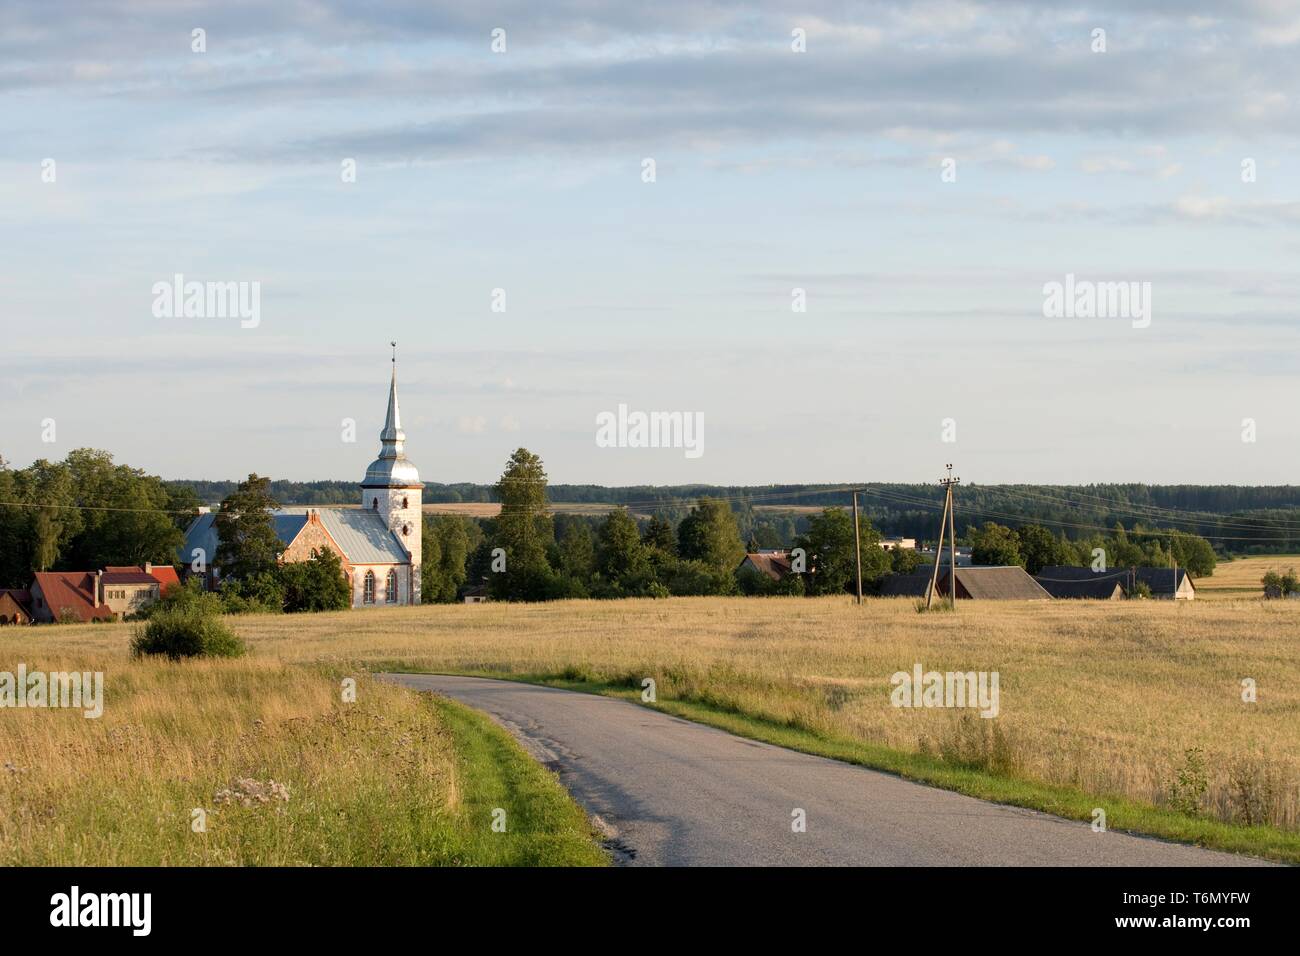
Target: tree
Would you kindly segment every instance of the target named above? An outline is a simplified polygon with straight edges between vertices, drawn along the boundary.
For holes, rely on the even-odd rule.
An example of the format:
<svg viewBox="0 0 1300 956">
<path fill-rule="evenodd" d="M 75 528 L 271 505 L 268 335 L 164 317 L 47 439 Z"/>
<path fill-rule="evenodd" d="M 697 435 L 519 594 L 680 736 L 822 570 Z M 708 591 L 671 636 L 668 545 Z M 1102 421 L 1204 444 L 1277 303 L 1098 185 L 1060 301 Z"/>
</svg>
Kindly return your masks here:
<svg viewBox="0 0 1300 956">
<path fill-rule="evenodd" d="M 280 569 L 280 576 L 284 586 L 284 610 L 290 612 L 343 610 L 351 606 L 351 590 L 344 572 L 341 559 L 328 548 L 323 548 L 308 561 L 285 564 Z"/>
<path fill-rule="evenodd" d="M 1171 543 L 1173 554 L 1179 565 L 1195 576 L 1200 577 L 1212 575 L 1217 562 L 1213 548 L 1207 540 L 1196 535 L 1178 532 L 1172 536 Z"/>
<path fill-rule="evenodd" d="M 595 569 L 605 583 L 618 591 L 629 594 L 639 593 L 646 588 L 652 579 L 649 555 L 641 540 L 636 523 L 625 509 L 616 509 L 608 514 L 598 529 L 595 562 Z"/>
<path fill-rule="evenodd" d="M 970 533 L 970 539 L 972 543 L 972 563 L 978 565 L 1005 566 L 1019 565 L 1024 566 L 1025 561 L 1021 554 L 1019 537 L 1011 528 L 992 522 L 986 522 L 982 527 Z"/>
<path fill-rule="evenodd" d="M 279 506 L 270 493 L 270 479 L 253 473 L 222 501 L 214 522 L 219 541 L 216 555 L 209 558 L 225 576 L 241 579 L 257 573 L 274 571 L 284 547 L 276 533 L 272 513 Z"/>
<path fill-rule="evenodd" d="M 733 572 L 744 557 L 745 552 L 734 515 L 725 502 L 705 497 L 699 499 L 697 504 L 679 525 L 677 533 L 679 557 L 688 560 L 698 560 L 729 573 Z"/>
<path fill-rule="evenodd" d="M 836 594 L 856 587 L 856 547 L 852 517 L 842 508 L 825 508 L 821 514 L 810 517 L 808 532 L 796 543 L 806 551 L 809 570 L 805 580 L 806 592 L 811 595 Z M 864 586 L 877 580 L 891 570 L 892 557 L 879 546 L 880 536 L 869 520 L 860 519 L 861 555 Z"/>
<path fill-rule="evenodd" d="M 1067 563 L 1057 539 L 1049 530 L 1039 525 L 1030 524 L 1020 527 L 1015 533 L 1018 543 L 1018 550 L 1028 574 L 1035 575 L 1044 567 Z"/>
<path fill-rule="evenodd" d="M 920 554 L 913 548 L 894 547 L 889 553 L 892 572 L 898 574 L 914 574 L 922 561 Z"/>
<path fill-rule="evenodd" d="M 438 516 L 432 523 L 439 547 L 439 558 L 441 589 L 437 599 L 446 602 L 454 601 L 467 576 L 467 562 L 470 550 L 470 536 L 464 520 L 452 515 Z"/>
<path fill-rule="evenodd" d="M 558 543 L 558 565 L 561 572 L 566 576 L 576 581 L 587 582 L 595 569 L 595 550 L 591 531 L 586 521 L 576 520 L 567 523 Z"/>
<path fill-rule="evenodd" d="M 648 547 L 668 555 L 675 555 L 677 551 L 677 544 L 672 525 L 669 521 L 655 513 L 647 524 L 642 537 L 643 543 Z"/>
<path fill-rule="evenodd" d="M 101 568 L 111 565 L 173 564 L 183 539 L 181 527 L 169 512 L 186 498 L 172 494 L 159 478 L 123 465 L 114 465 L 112 456 L 107 452 L 83 448 L 70 452 L 65 462 L 75 484 L 77 503 L 83 510 L 81 530 L 72 538 L 61 560 L 62 565 L 74 568 Z"/>
<path fill-rule="evenodd" d="M 496 524 L 493 546 L 503 549 L 505 554 L 505 571 L 489 575 L 491 591 L 496 598 L 541 601 L 553 586 L 550 580 L 553 576 L 547 558 L 548 545 L 554 540 L 553 523 L 547 509 L 546 489 L 547 477 L 540 457 L 520 447 L 510 458 L 494 489 L 502 505 Z"/>
</svg>

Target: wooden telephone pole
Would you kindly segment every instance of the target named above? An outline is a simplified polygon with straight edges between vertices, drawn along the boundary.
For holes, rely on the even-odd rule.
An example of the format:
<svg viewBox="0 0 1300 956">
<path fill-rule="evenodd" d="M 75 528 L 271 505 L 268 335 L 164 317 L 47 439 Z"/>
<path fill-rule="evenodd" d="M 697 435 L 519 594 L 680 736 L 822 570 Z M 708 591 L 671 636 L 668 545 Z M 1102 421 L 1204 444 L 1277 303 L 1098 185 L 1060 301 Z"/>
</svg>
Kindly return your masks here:
<svg viewBox="0 0 1300 956">
<path fill-rule="evenodd" d="M 952 474 L 952 463 L 946 465 L 948 472 L 948 478 L 940 481 L 946 490 L 943 514 L 941 518 L 940 532 L 931 582 L 926 597 L 926 607 L 930 609 L 937 583 L 945 532 L 948 534 L 950 551 L 950 580 L 949 597 L 955 609 L 956 558 L 954 504 L 953 487 L 960 482 L 960 478 L 954 478 Z"/>
</svg>

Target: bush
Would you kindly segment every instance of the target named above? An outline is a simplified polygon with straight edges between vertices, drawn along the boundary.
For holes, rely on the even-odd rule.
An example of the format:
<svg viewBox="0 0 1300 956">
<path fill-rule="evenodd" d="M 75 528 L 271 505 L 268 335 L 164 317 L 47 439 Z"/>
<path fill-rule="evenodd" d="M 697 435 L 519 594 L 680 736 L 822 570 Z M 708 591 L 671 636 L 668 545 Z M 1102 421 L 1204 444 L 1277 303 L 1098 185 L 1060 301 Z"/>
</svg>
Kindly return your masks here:
<svg viewBox="0 0 1300 956">
<path fill-rule="evenodd" d="M 190 657 L 239 657 L 245 655 L 247 649 L 244 641 L 227 626 L 221 616 L 204 610 L 201 605 L 168 609 L 153 614 L 146 623 L 136 629 L 131 645 L 132 656 L 163 655 L 175 661 Z"/>
</svg>

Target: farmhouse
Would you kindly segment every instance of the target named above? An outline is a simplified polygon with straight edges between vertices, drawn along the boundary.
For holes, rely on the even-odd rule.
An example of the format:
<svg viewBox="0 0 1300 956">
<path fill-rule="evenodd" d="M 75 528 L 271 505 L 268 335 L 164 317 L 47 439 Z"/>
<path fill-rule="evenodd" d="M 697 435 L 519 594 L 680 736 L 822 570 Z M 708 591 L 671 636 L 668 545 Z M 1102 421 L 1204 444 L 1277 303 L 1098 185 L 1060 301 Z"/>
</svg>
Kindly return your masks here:
<svg viewBox="0 0 1300 956">
<path fill-rule="evenodd" d="M 959 565 L 956 571 L 956 596 L 960 599 L 1001 600 L 1051 600 L 1051 595 L 1020 566 L 973 566 L 963 567 Z M 949 581 L 950 571 L 942 569 L 936 595 L 941 596 L 949 593 Z"/>
<path fill-rule="evenodd" d="M 326 547 L 341 558 L 349 583 L 354 609 L 386 605 L 414 605 L 420 603 L 422 488 L 416 466 L 404 454 L 405 435 L 401 427 L 394 362 L 386 417 L 378 458 L 369 465 L 359 487 L 361 503 L 360 509 L 282 509 L 272 514 L 275 532 L 284 547 L 280 560 L 286 563 L 308 561 Z M 212 589 L 220 578 L 220 569 L 214 565 L 219 544 L 214 513 L 200 514 L 190 526 L 179 554 L 182 565 L 202 570 L 206 586 Z"/>
<path fill-rule="evenodd" d="M 1063 581 L 1086 581 L 1107 578 L 1117 580 L 1127 594 L 1131 595 L 1137 583 L 1143 583 L 1150 589 L 1152 598 L 1161 599 L 1191 600 L 1195 598 L 1195 588 L 1191 578 L 1184 569 L 1141 567 L 1125 569 L 1114 568 L 1103 572 L 1095 572 L 1087 567 L 1059 566 L 1048 566 L 1041 569 L 1038 577 Z"/>
<path fill-rule="evenodd" d="M 889 574 L 881 580 L 880 595 L 884 597 L 925 597 L 929 589 L 931 578 L 931 573 L 917 574 Z"/>
<path fill-rule="evenodd" d="M 1103 577 L 1099 576 L 1095 579 L 1062 580 L 1041 576 L 1035 576 L 1036 581 L 1055 599 L 1077 599 L 1122 600 L 1126 595 L 1119 580 L 1113 577 Z"/>
<path fill-rule="evenodd" d="M 84 623 L 113 620 L 114 612 L 103 601 L 100 572 L 35 572 L 35 579 L 30 589 L 32 620 L 43 623 L 70 621 Z"/>
<path fill-rule="evenodd" d="M 785 550 L 761 550 L 757 552 L 747 553 L 737 568 L 738 572 L 750 571 L 755 572 L 775 581 L 781 581 L 791 573 L 790 552 Z"/>
<path fill-rule="evenodd" d="M 32 623 L 30 592 L 25 589 L 0 589 L 0 626 L 13 624 L 18 626 Z"/>
</svg>

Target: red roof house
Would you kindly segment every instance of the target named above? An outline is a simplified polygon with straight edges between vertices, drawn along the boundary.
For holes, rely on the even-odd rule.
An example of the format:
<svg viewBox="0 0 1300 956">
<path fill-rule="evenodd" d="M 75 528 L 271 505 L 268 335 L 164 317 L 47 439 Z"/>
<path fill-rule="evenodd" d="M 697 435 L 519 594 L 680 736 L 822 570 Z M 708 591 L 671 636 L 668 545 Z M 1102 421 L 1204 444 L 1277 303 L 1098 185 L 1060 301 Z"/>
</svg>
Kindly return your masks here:
<svg viewBox="0 0 1300 956">
<path fill-rule="evenodd" d="M 81 622 L 114 619 L 114 612 L 103 603 L 100 574 L 85 572 L 45 572 L 35 572 L 35 579 L 30 590 L 32 616 L 37 621 L 48 623 L 70 619 Z"/>
<path fill-rule="evenodd" d="M 159 584 L 161 589 L 161 593 L 165 595 L 172 586 L 179 586 L 180 582 L 179 577 L 175 568 L 171 566 L 148 566 L 148 571 Z"/>
</svg>

